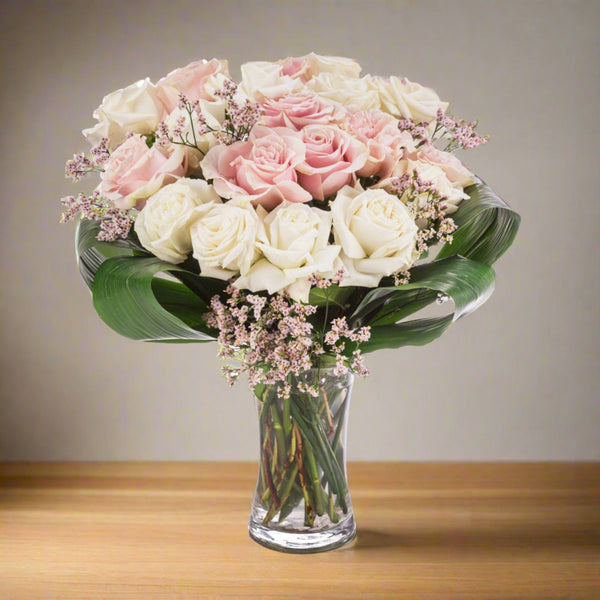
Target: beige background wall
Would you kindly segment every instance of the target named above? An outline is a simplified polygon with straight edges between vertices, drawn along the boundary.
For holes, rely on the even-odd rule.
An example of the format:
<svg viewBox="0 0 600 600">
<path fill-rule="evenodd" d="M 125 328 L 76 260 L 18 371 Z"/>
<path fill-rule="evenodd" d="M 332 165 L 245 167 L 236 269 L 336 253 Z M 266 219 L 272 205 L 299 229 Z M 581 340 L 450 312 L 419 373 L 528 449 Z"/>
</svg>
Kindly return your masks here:
<svg viewBox="0 0 600 600">
<path fill-rule="evenodd" d="M 214 345 L 150 345 L 122 339 L 99 322 L 74 262 L 73 227 L 59 225 L 59 198 L 79 189 L 62 178 L 64 160 L 87 147 L 79 131 L 91 124 L 91 113 L 104 94 L 147 75 L 154 79 L 197 58 L 228 58 L 235 77 L 245 60 L 273 59 L 310 52 L 354 56 L 368 73 L 403 75 L 436 89 L 457 116 L 480 119 L 482 131 L 491 133 L 491 144 L 466 155 L 465 160 L 524 216 L 517 243 L 497 266 L 498 289 L 487 305 L 428 347 L 386 351 L 368 357 L 373 376 L 356 384 L 350 424 L 351 459 L 466 460 L 509 459 L 600 459 L 598 203 L 598 57 L 599 2 L 382 1 L 272 2 L 243 1 L 85 1 L 75 2 L 2 2 L 1 189 L 0 286 L 0 458 L 13 460 L 144 459 L 254 459 L 257 450 L 254 408 L 244 385 L 230 391 L 219 375 Z"/>
</svg>

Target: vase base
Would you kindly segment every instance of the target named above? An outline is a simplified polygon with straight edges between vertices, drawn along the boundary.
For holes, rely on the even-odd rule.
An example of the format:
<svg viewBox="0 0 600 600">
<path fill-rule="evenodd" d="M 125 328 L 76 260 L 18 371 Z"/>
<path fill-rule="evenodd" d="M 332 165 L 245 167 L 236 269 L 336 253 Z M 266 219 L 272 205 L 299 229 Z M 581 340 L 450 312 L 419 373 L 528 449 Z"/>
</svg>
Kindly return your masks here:
<svg viewBox="0 0 600 600">
<path fill-rule="evenodd" d="M 249 524 L 249 535 L 254 541 L 267 548 L 287 553 L 313 553 L 322 552 L 339 548 L 353 540 L 356 535 L 356 526 L 353 516 L 349 515 L 345 520 L 328 529 L 317 531 L 286 531 L 262 525 L 251 520 Z"/>
</svg>

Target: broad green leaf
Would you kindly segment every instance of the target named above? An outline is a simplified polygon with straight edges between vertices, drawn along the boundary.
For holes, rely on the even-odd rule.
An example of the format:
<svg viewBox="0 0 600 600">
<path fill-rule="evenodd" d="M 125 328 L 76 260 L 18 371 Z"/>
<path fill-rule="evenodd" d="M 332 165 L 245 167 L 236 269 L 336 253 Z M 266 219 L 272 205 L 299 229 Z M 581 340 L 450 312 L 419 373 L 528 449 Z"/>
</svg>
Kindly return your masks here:
<svg viewBox="0 0 600 600">
<path fill-rule="evenodd" d="M 110 243 L 97 241 L 97 236 L 100 232 L 100 222 L 81 218 L 77 226 L 75 243 L 77 260 L 80 272 L 86 284 L 91 289 L 96 272 L 102 263 L 109 258 L 119 256 L 132 256 L 140 252 L 145 252 L 133 237 L 126 239 L 120 239 Z"/>
<path fill-rule="evenodd" d="M 162 307 L 191 327 L 202 329 L 206 327 L 203 317 L 207 309 L 206 304 L 185 286 L 177 282 L 156 277 L 152 279 L 152 291 Z"/>
<path fill-rule="evenodd" d="M 520 222 L 520 216 L 492 191 L 490 187 L 477 177 L 475 184 L 464 189 L 470 198 L 461 202 L 458 211 L 452 216 L 458 228 L 453 236 L 453 242 L 442 247 L 436 258 L 440 259 L 455 255 L 465 256 L 484 264 L 491 265 L 510 247 L 517 233 Z"/>
<path fill-rule="evenodd" d="M 410 283 L 399 286 L 375 288 L 367 293 L 350 318 L 352 323 L 377 325 L 392 324 L 415 312 L 414 305 L 418 305 L 417 310 L 433 302 L 439 293 L 449 295 L 454 301 L 458 318 L 465 313 L 471 312 L 486 301 L 494 290 L 494 274 L 492 268 L 463 257 L 454 256 L 449 258 L 435 261 L 415 267 L 411 270 Z"/>
<path fill-rule="evenodd" d="M 350 321 L 354 327 L 364 324 L 374 324 L 374 321 L 384 318 L 386 314 L 403 312 L 390 322 L 395 323 L 402 318 L 420 310 L 433 302 L 437 297 L 437 292 L 422 288 L 414 289 L 404 289 L 403 287 L 388 286 L 376 289 L 382 290 L 377 294 L 373 294 L 373 289 L 367 292 L 350 317 Z"/>
<path fill-rule="evenodd" d="M 489 298 L 493 291 L 495 278 L 491 267 L 463 257 L 455 256 L 419 266 L 411 270 L 411 282 L 401 286 L 372 289 L 364 298 L 350 318 L 352 326 L 371 325 L 371 339 L 360 346 L 364 352 L 407 345 L 421 345 L 429 342 L 438 337 L 448 328 L 451 323 L 475 310 Z M 434 301 L 438 293 L 447 294 L 454 302 L 454 310 L 451 314 L 441 317 L 415 320 L 399 323 L 399 321 Z"/>
<path fill-rule="evenodd" d="M 409 345 L 414 346 L 424 345 L 436 339 L 442 335 L 454 320 L 453 315 L 448 315 L 444 317 L 414 320 L 394 325 L 377 326 L 371 328 L 371 338 L 366 342 L 361 343 L 360 348 L 363 353 L 372 352 L 381 349 L 385 349 L 396 348 Z"/>
<path fill-rule="evenodd" d="M 372 325 L 385 325 L 394 324 L 419 311 L 432 304 L 438 297 L 438 293 L 429 289 L 421 288 L 422 289 L 411 290 L 414 295 L 410 295 L 410 291 L 399 293 L 390 297 L 384 307 L 376 314 L 374 318 L 370 321 Z"/>
<path fill-rule="evenodd" d="M 227 281 L 222 280 L 209 277 L 205 277 L 183 268 L 171 274 L 178 279 L 199 297 L 208 305 L 209 305 L 213 296 L 217 295 L 222 296 L 225 289 L 228 285 Z"/>
<path fill-rule="evenodd" d="M 94 307 L 103 321 L 119 334 L 132 339 L 148 341 L 195 342 L 211 341 L 215 339 L 213 332 L 201 321 L 201 316 L 206 310 L 206 304 L 196 295 L 184 286 L 172 281 L 155 279 L 155 275 L 161 272 L 178 272 L 182 268 L 155 258 L 137 257 L 116 257 L 105 260 L 96 271 L 92 287 Z"/>
</svg>

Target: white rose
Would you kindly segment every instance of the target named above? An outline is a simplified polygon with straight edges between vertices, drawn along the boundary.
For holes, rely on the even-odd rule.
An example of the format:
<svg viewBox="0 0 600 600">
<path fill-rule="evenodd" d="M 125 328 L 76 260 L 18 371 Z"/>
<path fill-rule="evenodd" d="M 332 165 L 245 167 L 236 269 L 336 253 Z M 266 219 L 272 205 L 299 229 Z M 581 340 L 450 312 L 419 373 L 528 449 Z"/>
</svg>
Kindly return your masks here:
<svg viewBox="0 0 600 600">
<path fill-rule="evenodd" d="M 256 262 L 245 275 L 239 278 L 234 284 L 237 288 L 255 291 L 265 290 L 272 294 L 284 290 L 294 299 L 298 301 L 307 302 L 310 289 L 309 276 L 315 274 L 330 276 L 334 275 L 334 263 L 340 251 L 339 246 L 328 244 L 331 227 L 331 213 L 302 204 L 285 201 L 269 213 L 259 206 L 257 212 L 261 218 L 261 225 L 257 238 L 257 247 L 262 251 L 263 257 Z"/>
<path fill-rule="evenodd" d="M 255 244 L 256 237 L 259 225 L 259 220 L 254 208 L 247 199 L 235 199 L 222 204 L 215 204 L 208 207 L 191 226 L 191 240 L 193 248 L 193 255 L 199 263 L 201 270 L 201 275 L 226 280 L 240 273 L 246 274 L 258 255 Z"/>
<path fill-rule="evenodd" d="M 347 186 L 340 190 L 331 206 L 335 242 L 343 247 L 340 256 L 345 272 L 341 286 L 357 285 L 367 287 L 376 287 L 383 276 L 387 276 L 412 266 L 418 229 L 410 212 L 398 197 L 390 194 L 382 189 L 369 189 L 364 192 L 360 186 L 353 187 Z"/>
<path fill-rule="evenodd" d="M 357 78 L 325 72 L 322 72 L 308 81 L 306 86 L 320 96 L 332 102 L 345 106 L 354 106 L 357 110 L 380 109 L 380 103 L 378 91 L 369 83 L 372 78 L 369 74 L 362 78 Z"/>
<path fill-rule="evenodd" d="M 283 96 L 295 91 L 299 91 L 304 87 L 300 79 L 293 78 L 289 76 L 281 74 L 281 64 L 264 61 L 247 62 L 241 66 L 242 80 L 239 90 L 252 100 L 259 100 L 263 98 L 275 98 Z"/>
<path fill-rule="evenodd" d="M 192 249 L 192 243 L 190 235 L 190 225 L 207 206 L 222 202 L 212 187 L 206 181 L 183 178 L 162 188 L 148 199 L 145 206 L 137 217 L 134 227 L 142 246 L 164 261 L 176 264 L 185 260 Z"/>
<path fill-rule="evenodd" d="M 91 144 L 95 145 L 104 137 L 108 137 L 110 141 L 110 147 L 115 149 L 125 138 L 127 133 L 149 134 L 155 131 L 164 114 L 164 108 L 157 97 L 156 88 L 147 77 L 123 89 L 115 91 L 104 97 L 102 103 L 94 112 L 93 116 L 99 121 L 94 127 L 84 130 L 83 134 Z"/>
<path fill-rule="evenodd" d="M 310 66 L 311 71 L 316 74 L 324 72 L 328 72 L 337 75 L 341 75 L 354 78 L 358 78 L 362 69 L 359 63 L 353 59 L 345 57 L 335 56 L 325 56 L 311 53 L 305 57 Z"/>
<path fill-rule="evenodd" d="M 382 110 L 383 110 L 397 117 L 411 118 L 416 122 L 430 122 L 436 119 L 437 112 L 440 107 L 444 113 L 448 106 L 448 102 L 442 102 L 434 90 L 403 78 L 394 77 L 389 78 L 373 77 L 369 80 L 370 87 L 378 92 Z"/>
</svg>

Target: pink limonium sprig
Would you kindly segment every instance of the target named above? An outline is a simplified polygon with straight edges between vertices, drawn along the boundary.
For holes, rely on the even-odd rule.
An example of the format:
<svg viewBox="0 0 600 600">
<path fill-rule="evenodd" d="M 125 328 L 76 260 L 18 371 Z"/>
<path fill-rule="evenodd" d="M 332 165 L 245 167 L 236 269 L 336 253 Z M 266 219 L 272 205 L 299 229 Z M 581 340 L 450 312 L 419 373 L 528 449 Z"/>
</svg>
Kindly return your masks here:
<svg viewBox="0 0 600 600">
<path fill-rule="evenodd" d="M 405 269 L 393 274 L 394 280 L 394 285 L 397 286 L 405 285 L 409 283 L 411 274 L 409 269 Z"/>
<path fill-rule="evenodd" d="M 369 339 L 371 329 L 364 327 L 355 331 L 348 328 L 345 318 L 331 322 L 336 334 L 316 340 L 317 333 L 308 318 L 318 310 L 316 306 L 295 302 L 286 295 L 276 294 L 267 300 L 265 296 L 250 294 L 230 286 L 226 289 L 227 299 L 223 301 L 218 295 L 212 298 L 209 311 L 205 316 L 206 323 L 217 330 L 220 347 L 219 357 L 236 361 L 236 366 L 226 365 L 223 371 L 232 386 L 243 373 L 247 375 L 250 388 L 259 383 L 270 385 L 279 384 L 279 395 L 284 398 L 290 395 L 290 375 L 298 375 L 318 364 L 321 356 L 326 353 L 336 357 L 336 373 L 343 373 L 351 369 L 361 375 L 368 374 L 359 351 L 355 350 L 350 360 L 343 354 L 346 342 L 352 342 L 356 345 Z M 314 395 L 318 390 L 305 388 L 305 391 Z"/>
<path fill-rule="evenodd" d="M 330 287 L 333 285 L 338 285 L 342 280 L 344 276 L 345 270 L 342 268 L 336 272 L 332 278 L 326 278 L 318 274 L 309 275 L 309 283 L 319 289 L 326 290 L 325 295 L 325 308 L 320 345 L 321 350 L 325 346 L 326 340 L 325 332 L 329 324 Z M 341 372 L 340 360 L 340 354 L 337 354 L 337 362 L 336 373 Z"/>
<path fill-rule="evenodd" d="M 429 142 L 430 138 L 428 132 L 428 123 L 417 123 L 413 120 L 409 118 L 400 118 L 398 124 L 398 129 L 402 132 L 407 132 L 411 134 L 416 144 L 417 148 Z"/>
<path fill-rule="evenodd" d="M 360 376 L 368 376 L 369 370 L 365 367 L 361 353 L 358 348 L 353 351 L 351 363 L 349 367 L 343 353 L 345 348 L 347 341 L 358 343 L 370 340 L 370 327 L 366 326 L 355 330 L 349 328 L 345 316 L 343 316 L 332 320 L 330 329 L 325 336 L 325 345 L 331 349 L 336 356 L 336 374 L 345 374 L 350 368 Z"/>
<path fill-rule="evenodd" d="M 312 274 L 308 279 L 309 283 L 314 286 L 320 289 L 327 289 L 333 285 L 338 285 L 343 279 L 345 272 L 343 268 L 337 271 L 331 278 L 327 278 L 322 276 L 318 274 Z"/>
<path fill-rule="evenodd" d="M 449 115 L 445 115 L 441 109 L 438 109 L 436 117 L 436 123 L 434 131 L 432 135 L 432 143 L 436 143 L 442 139 L 447 139 L 448 143 L 444 149 L 447 152 L 452 152 L 459 149 L 467 150 L 472 149 L 488 142 L 489 136 L 485 135 L 481 136 L 476 131 L 477 121 L 468 122 L 465 120 L 459 120 Z"/>
<path fill-rule="evenodd" d="M 107 200 L 101 197 L 98 192 L 93 192 L 90 196 L 81 193 L 76 196 L 70 196 L 60 199 L 65 209 L 61 217 L 61 223 L 72 221 L 78 214 L 82 218 L 100 222 L 100 231 L 97 237 L 98 241 L 110 242 L 127 237 L 135 219 L 135 211 L 122 209 L 115 207 Z"/>
<path fill-rule="evenodd" d="M 269 303 L 261 296 L 245 293 L 231 286 L 225 290 L 229 297 L 223 302 L 218 295 L 211 299 L 211 310 L 206 314 L 205 319 L 208 325 L 218 330 L 219 354 L 222 358 L 236 360 L 239 364 L 235 367 L 227 365 L 223 370 L 231 385 L 235 383 L 242 373 L 247 373 L 251 388 L 259 382 L 267 384 L 285 383 L 289 374 L 297 374 L 311 368 L 312 324 L 306 319 L 316 311 L 316 307 L 293 302 L 283 295 L 275 295 Z"/>
<path fill-rule="evenodd" d="M 108 146 L 109 140 L 105 136 L 99 143 L 92 148 L 89 156 L 82 153 L 74 155 L 73 159 L 67 161 L 65 168 L 65 176 L 72 179 L 77 182 L 86 175 L 91 172 L 104 172 L 103 165 L 108 161 L 110 154 Z"/>
<path fill-rule="evenodd" d="M 191 101 L 184 93 L 180 93 L 178 108 L 187 112 L 187 118 L 184 114 L 178 117 L 174 127 L 170 130 L 166 123 L 162 120 L 159 124 L 156 133 L 156 141 L 158 145 L 165 146 L 172 144 L 181 145 L 192 148 L 204 155 L 204 151 L 199 147 L 198 136 L 216 131 L 208 125 L 202 112 L 199 100 Z M 185 131 L 186 127 L 186 121 L 189 121 L 189 132 Z M 194 117 L 196 117 L 196 124 Z"/>
<path fill-rule="evenodd" d="M 242 103 L 238 102 L 235 98 L 238 90 L 237 84 L 230 80 L 226 80 L 222 88 L 215 92 L 216 96 L 226 101 L 225 119 L 223 121 L 221 130 L 215 134 L 218 142 L 227 145 L 233 144 L 235 141 L 246 141 L 253 127 L 260 119 L 262 115 L 260 106 L 257 102 L 253 102 L 246 98 Z"/>
<path fill-rule="evenodd" d="M 451 243 L 453 239 L 452 235 L 457 228 L 453 219 L 445 214 L 447 197 L 439 193 L 434 184 L 421 178 L 415 169 L 411 174 L 406 173 L 392 180 L 391 188 L 404 202 L 420 225 L 420 229 L 417 235 L 417 250 L 421 253 L 425 252 L 430 246 L 438 242 Z"/>
<path fill-rule="evenodd" d="M 187 113 L 187 118 L 184 114 L 178 118 L 174 127 L 170 130 L 164 121 L 159 124 L 156 135 L 158 144 L 165 146 L 171 143 L 186 146 L 194 149 L 205 155 L 204 151 L 199 146 L 198 137 L 212 132 L 220 144 L 229 145 L 239 141 L 245 141 L 248 137 L 251 130 L 261 117 L 260 105 L 247 99 L 241 104 L 235 100 L 238 86 L 232 80 L 227 80 L 221 88 L 214 95 L 226 102 L 225 117 L 218 130 L 208 125 L 199 100 L 192 101 L 185 94 L 180 93 L 178 107 Z M 189 131 L 186 133 L 186 121 L 189 122 Z"/>
</svg>

